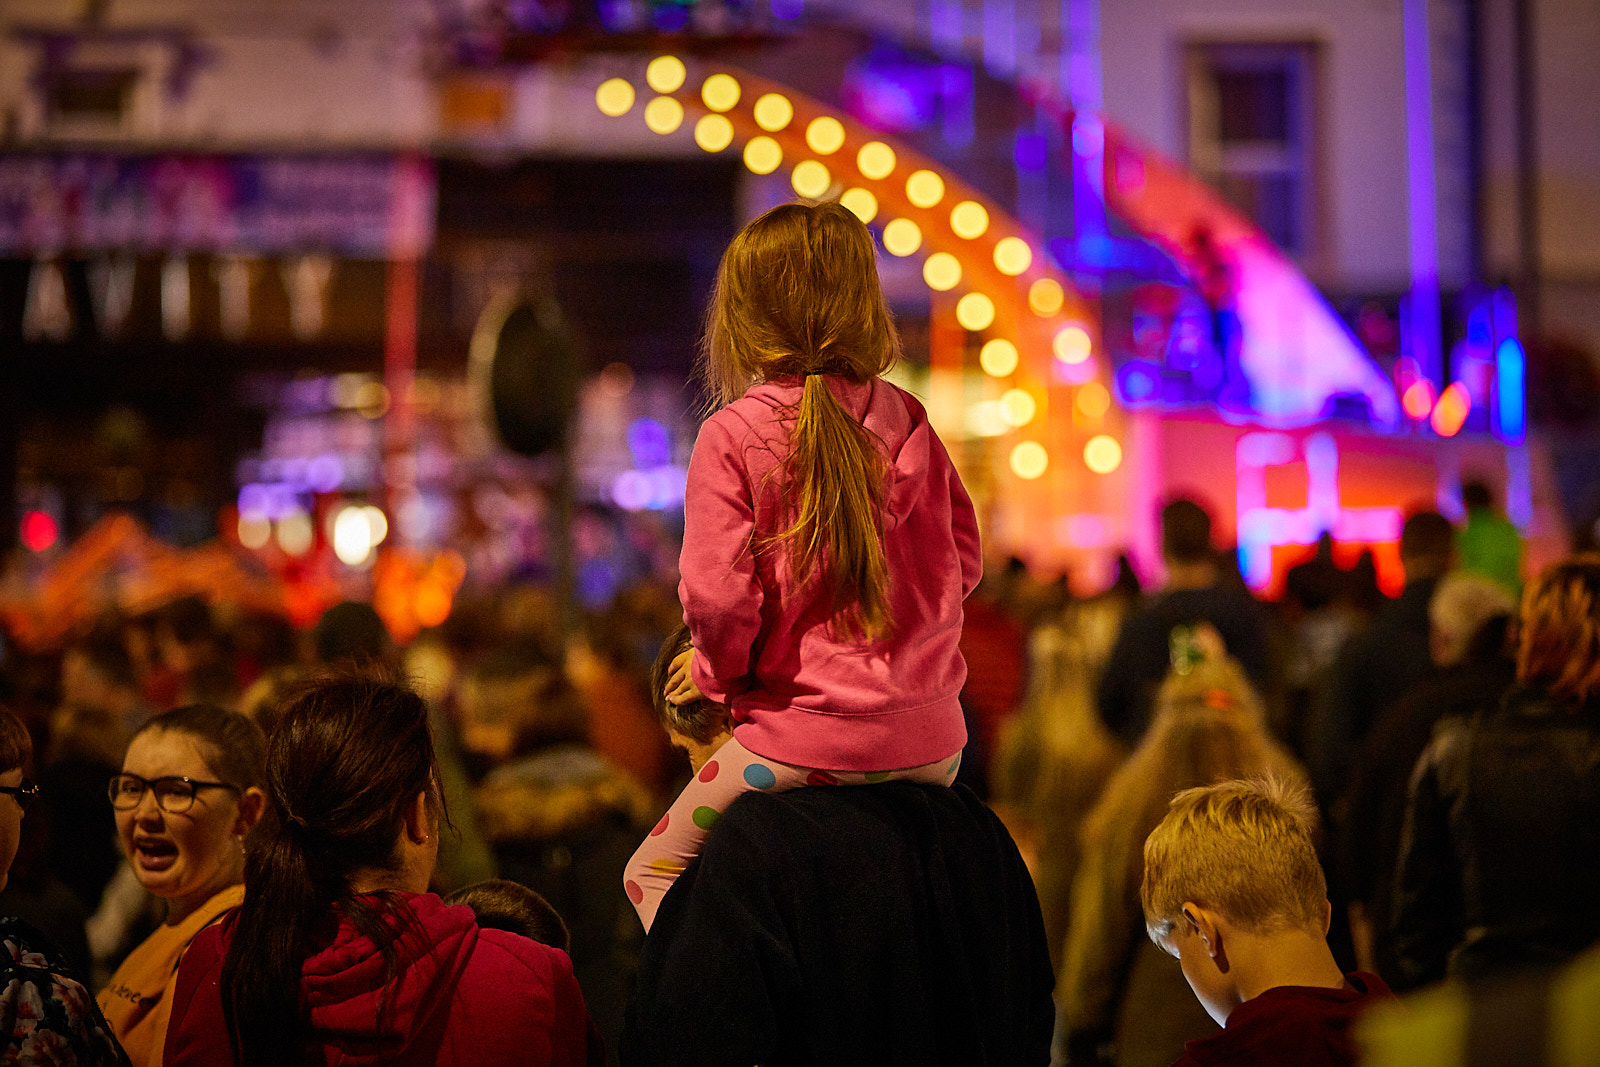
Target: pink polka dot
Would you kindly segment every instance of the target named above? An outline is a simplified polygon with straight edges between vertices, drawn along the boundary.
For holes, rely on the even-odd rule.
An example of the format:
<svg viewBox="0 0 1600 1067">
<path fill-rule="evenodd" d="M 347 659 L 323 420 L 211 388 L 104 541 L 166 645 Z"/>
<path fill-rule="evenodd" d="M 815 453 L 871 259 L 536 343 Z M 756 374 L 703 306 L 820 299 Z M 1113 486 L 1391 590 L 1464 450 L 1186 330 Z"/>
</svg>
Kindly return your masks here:
<svg viewBox="0 0 1600 1067">
<path fill-rule="evenodd" d="M 836 777 L 825 771 L 817 770 L 812 772 L 808 775 L 807 784 L 813 786 L 830 786 L 837 785 L 838 781 Z"/>
<path fill-rule="evenodd" d="M 718 762 L 714 760 L 710 760 L 702 768 L 698 776 L 700 782 L 711 782 L 716 778 L 720 770 Z"/>
<path fill-rule="evenodd" d="M 644 892 L 638 883 L 630 879 L 625 882 L 625 890 L 629 898 L 632 902 L 636 906 L 643 902 Z"/>
<path fill-rule="evenodd" d="M 658 836 L 665 832 L 668 826 L 670 818 L 670 812 L 663 815 L 659 822 L 650 832 L 650 836 Z"/>
</svg>

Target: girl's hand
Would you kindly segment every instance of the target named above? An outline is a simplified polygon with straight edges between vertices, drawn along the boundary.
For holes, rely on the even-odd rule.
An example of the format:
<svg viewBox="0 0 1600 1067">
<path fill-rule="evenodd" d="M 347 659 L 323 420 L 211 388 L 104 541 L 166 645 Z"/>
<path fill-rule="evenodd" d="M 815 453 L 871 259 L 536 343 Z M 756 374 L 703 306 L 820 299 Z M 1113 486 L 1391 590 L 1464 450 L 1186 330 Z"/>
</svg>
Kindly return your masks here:
<svg viewBox="0 0 1600 1067">
<path fill-rule="evenodd" d="M 665 697 L 668 702 L 677 705 L 681 705 L 704 699 L 704 695 L 692 679 L 691 665 L 698 652 L 691 646 L 674 658 L 665 690 Z"/>
</svg>

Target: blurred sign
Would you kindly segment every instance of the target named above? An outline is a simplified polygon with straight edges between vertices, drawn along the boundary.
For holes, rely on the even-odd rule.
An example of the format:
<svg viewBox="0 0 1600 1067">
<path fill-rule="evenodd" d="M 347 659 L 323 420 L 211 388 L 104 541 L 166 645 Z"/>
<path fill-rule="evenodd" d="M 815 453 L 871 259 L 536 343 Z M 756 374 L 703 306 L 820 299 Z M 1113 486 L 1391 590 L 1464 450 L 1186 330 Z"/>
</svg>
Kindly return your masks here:
<svg viewBox="0 0 1600 1067">
<path fill-rule="evenodd" d="M 8 153 L 0 156 L 0 255 L 56 254 L 64 250 L 182 250 L 268 253 L 316 251 L 382 259 L 400 250 L 410 255 L 432 243 L 436 178 L 429 163 L 416 157 L 374 154 L 294 155 L 120 155 L 105 153 Z"/>
</svg>

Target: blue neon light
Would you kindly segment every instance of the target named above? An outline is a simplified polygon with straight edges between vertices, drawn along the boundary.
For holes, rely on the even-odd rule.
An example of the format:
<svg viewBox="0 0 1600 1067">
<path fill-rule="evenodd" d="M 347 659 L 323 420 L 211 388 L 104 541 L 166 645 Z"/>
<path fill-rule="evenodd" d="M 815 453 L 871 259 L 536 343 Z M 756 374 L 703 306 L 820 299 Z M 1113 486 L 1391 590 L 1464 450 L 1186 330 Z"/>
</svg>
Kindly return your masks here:
<svg viewBox="0 0 1600 1067">
<path fill-rule="evenodd" d="M 1496 349 L 1496 405 L 1495 412 L 1498 434 L 1507 441 L 1521 441 L 1526 431 L 1525 369 L 1526 357 L 1520 342 L 1515 338 L 1505 338 Z"/>
<path fill-rule="evenodd" d="M 1115 381 L 1116 388 L 1123 402 L 1129 406 L 1141 406 L 1154 400 L 1160 384 L 1160 369 L 1143 361 L 1132 360 L 1126 363 L 1118 370 Z"/>
</svg>

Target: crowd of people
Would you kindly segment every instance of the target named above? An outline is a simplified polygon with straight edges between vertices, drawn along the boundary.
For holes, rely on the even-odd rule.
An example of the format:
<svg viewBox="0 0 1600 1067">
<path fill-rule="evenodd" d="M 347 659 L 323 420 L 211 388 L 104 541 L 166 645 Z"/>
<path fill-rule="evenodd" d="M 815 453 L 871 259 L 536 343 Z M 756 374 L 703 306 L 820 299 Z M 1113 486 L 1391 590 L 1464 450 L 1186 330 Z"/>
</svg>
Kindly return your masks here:
<svg viewBox="0 0 1600 1067">
<path fill-rule="evenodd" d="M 1600 861 L 1600 556 L 1575 556 L 1525 580 L 1516 534 L 1474 485 L 1463 529 L 1430 510 L 1409 516 L 1399 542 L 1405 589 L 1385 598 L 1369 557 L 1344 569 L 1327 537 L 1289 574 L 1280 601 L 1258 601 L 1215 538 L 1204 501 L 1177 498 L 1162 510 L 1162 579 L 1148 590 L 1125 559 L 1109 589 L 1083 600 L 1014 560 L 983 571 L 973 506 L 919 403 L 879 377 L 897 351 L 864 226 L 838 205 L 790 205 L 761 216 L 729 248 L 713 300 L 706 375 L 724 404 L 707 422 L 691 463 L 680 585 L 635 587 L 574 628 L 546 591 L 528 588 L 463 599 L 448 622 L 398 649 L 370 606 L 338 604 L 308 633 L 185 598 L 139 618 L 108 618 L 52 653 L 6 648 L 0 721 L 0 1022 L 22 1062 L 173 1064 L 1052 1064 L 1355 1064 L 1361 1020 L 1401 993 L 1447 979 L 1557 987 L 1560 968 L 1594 969 Z"/>
</svg>

